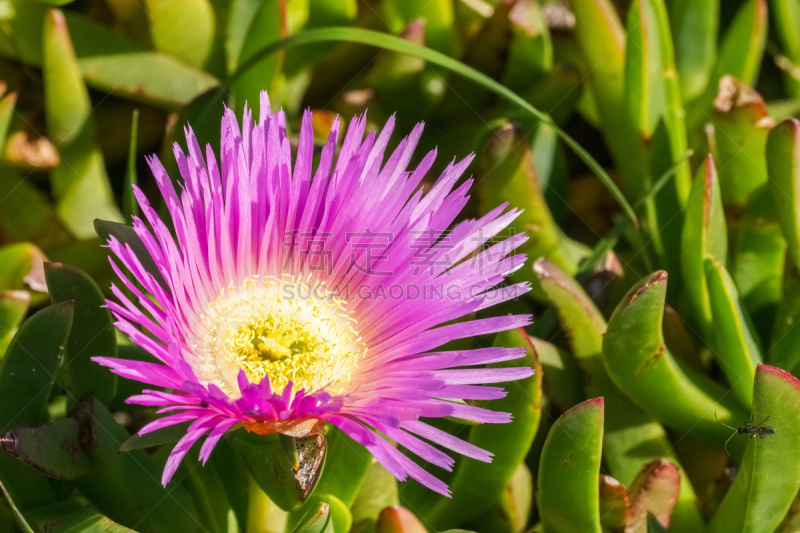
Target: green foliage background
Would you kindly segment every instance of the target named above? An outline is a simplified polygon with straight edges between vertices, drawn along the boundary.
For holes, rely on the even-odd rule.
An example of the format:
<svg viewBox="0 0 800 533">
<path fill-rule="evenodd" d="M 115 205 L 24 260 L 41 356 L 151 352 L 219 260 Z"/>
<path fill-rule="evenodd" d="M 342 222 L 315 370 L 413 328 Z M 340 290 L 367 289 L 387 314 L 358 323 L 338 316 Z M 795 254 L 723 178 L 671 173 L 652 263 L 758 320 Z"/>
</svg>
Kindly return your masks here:
<svg viewBox="0 0 800 533">
<path fill-rule="evenodd" d="M 800 4 L 796 0 L 0 0 L 0 355 L 0 481 L 6 498 L 0 506 L 0 531 L 411 532 L 461 528 L 485 532 L 560 531 L 798 531 L 800 523 L 800 327 L 800 120 Z M 159 483 L 161 466 L 180 433 L 165 431 L 144 438 L 130 437 L 155 413 L 123 404 L 140 386 L 117 378 L 88 359 L 94 355 L 144 357 L 113 330 L 110 313 L 100 307 L 112 279 L 102 239 L 109 234 L 136 245 L 127 223 L 136 212 L 130 185 L 137 182 L 152 199 L 159 197 L 143 156 L 157 153 L 176 177 L 170 149 L 188 121 L 201 141 L 217 146 L 223 103 L 240 113 L 265 88 L 296 136 L 303 108 L 313 109 L 315 131 L 323 140 L 336 113 L 346 119 L 367 109 L 370 127 L 377 128 L 394 112 L 401 132 L 425 120 L 421 154 L 438 145 L 440 166 L 475 151 L 476 188 L 466 216 L 476 216 L 504 202 L 525 210 L 514 229 L 527 231 L 529 263 L 514 276 L 533 285 L 530 297 L 503 310 L 533 312 L 533 327 L 467 343 L 526 346 L 534 377 L 508 385 L 509 395 L 486 406 L 515 414 L 513 424 L 483 427 L 444 419 L 441 427 L 495 453 L 491 466 L 459 459 L 453 473 L 441 473 L 453 489 L 453 499 L 441 498 L 415 483 L 397 483 L 361 449 L 336 431 L 312 442 L 274 436 L 255 439 L 234 432 L 223 440 L 202 469 L 192 452 L 166 490 Z M 326 455 L 311 492 L 292 473 Z"/>
</svg>

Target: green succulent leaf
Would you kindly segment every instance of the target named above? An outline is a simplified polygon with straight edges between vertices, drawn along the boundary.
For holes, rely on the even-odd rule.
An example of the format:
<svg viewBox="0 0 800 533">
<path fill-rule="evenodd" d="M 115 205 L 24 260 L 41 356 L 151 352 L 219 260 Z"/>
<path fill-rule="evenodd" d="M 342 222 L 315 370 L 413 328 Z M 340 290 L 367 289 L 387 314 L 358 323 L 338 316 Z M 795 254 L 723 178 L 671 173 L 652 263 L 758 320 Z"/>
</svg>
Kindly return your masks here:
<svg viewBox="0 0 800 533">
<path fill-rule="evenodd" d="M 666 109 L 665 85 L 662 70 L 661 45 L 656 15 L 649 0 L 636 0 L 632 5 L 628 15 L 625 67 L 625 91 L 630 122 L 642 140 L 649 140 L 655 131 L 657 124 L 664 114 Z"/>
<path fill-rule="evenodd" d="M 145 271 L 154 276 L 157 280 L 162 279 L 160 272 L 153 259 L 142 241 L 131 226 L 117 222 L 97 219 L 94 222 L 95 232 L 102 241 L 106 242 L 112 237 L 116 238 L 122 245 L 129 246 L 142 265 Z"/>
<path fill-rule="evenodd" d="M 685 209 L 685 219 L 681 242 L 681 256 L 683 279 L 686 291 L 695 308 L 695 312 L 703 327 L 703 331 L 710 334 L 712 330 L 712 317 L 704 264 L 705 258 L 712 257 L 725 264 L 727 253 L 727 234 L 726 223 L 722 205 L 719 183 L 713 158 L 709 155 L 698 171 L 693 184 L 689 200 Z"/>
<path fill-rule="evenodd" d="M 627 104 L 625 96 L 625 31 L 611 2 L 607 0 L 578 0 L 570 3 L 570 7 L 575 16 L 575 36 L 591 82 L 592 97 L 596 105 L 606 142 L 617 163 L 621 164 L 623 177 L 631 174 L 627 171 L 631 153 L 630 146 L 632 135 L 627 118 Z"/>
<path fill-rule="evenodd" d="M 63 302 L 43 309 L 24 322 L 12 340 L 0 369 L 0 432 L 5 433 L 15 428 L 38 426 L 48 421 L 48 402 L 64 352 L 73 317 L 73 302 Z M 53 487 L 47 479 L 19 460 L 0 452 L 0 479 L 17 480 L 5 488 L 14 504 L 24 511 L 34 506 L 56 502 L 56 497 Z"/>
<path fill-rule="evenodd" d="M 285 6 L 280 2 L 263 2 L 260 6 L 252 15 L 252 20 L 238 55 L 237 61 L 246 62 L 263 47 L 285 36 Z M 245 103 L 249 101 L 250 109 L 258 103 L 260 91 L 271 88 L 274 79 L 278 75 L 283 62 L 282 54 L 263 58 L 248 72 L 230 83 L 230 87 L 232 103 L 239 112 L 244 108 Z"/>
<path fill-rule="evenodd" d="M 538 478 L 538 508 L 544 530 L 556 533 L 580 531 L 600 533 L 601 529 L 599 506 L 599 472 L 601 459 L 604 411 L 602 398 L 595 398 L 586 401 L 565 412 L 553 425 L 546 439 L 541 457 Z"/>
<path fill-rule="evenodd" d="M 324 505 L 328 510 L 328 518 L 322 531 L 325 533 L 337 533 L 340 531 L 350 531 L 353 522 L 351 513 L 347 505 L 335 496 L 331 494 L 319 493 L 311 497 L 308 502 L 308 507 L 319 509 Z M 296 531 L 296 528 L 290 531 Z M 290 527 L 292 523 L 290 520 Z M 316 523 L 315 526 L 320 523 Z"/>
<path fill-rule="evenodd" d="M 30 511 L 27 516 L 36 531 L 45 531 L 49 533 L 137 533 L 133 530 L 125 527 L 98 513 L 97 510 L 75 499 L 60 502 L 56 504 L 37 508 Z"/>
<path fill-rule="evenodd" d="M 316 485 L 321 472 L 328 444 L 323 436 L 312 437 L 319 455 L 312 459 L 307 469 L 301 469 L 298 463 L 297 450 L 295 446 L 295 439 L 275 433 L 268 435 L 253 434 L 241 430 L 236 433 L 232 442 L 241 455 L 259 486 L 275 504 L 285 511 L 294 511 L 301 508 Z"/>
<path fill-rule="evenodd" d="M 265 57 L 280 50 L 302 45 L 320 42 L 352 42 L 413 55 L 467 78 L 523 109 L 528 114 L 539 121 L 552 127 L 561 139 L 592 171 L 602 182 L 622 208 L 627 216 L 636 224 L 636 215 L 625 197 L 610 177 L 590 154 L 583 149 L 580 144 L 558 127 L 548 115 L 540 111 L 518 95 L 498 82 L 460 62 L 433 50 L 383 33 L 357 28 L 332 27 L 313 30 L 308 30 L 272 43 L 251 56 L 249 60 L 243 62 L 229 78 L 229 82 L 234 82 L 257 64 Z"/>
<path fill-rule="evenodd" d="M 624 483 L 631 483 L 643 465 L 658 458 L 666 457 L 678 463 L 663 427 L 629 399 L 611 379 L 603 363 L 603 340 L 607 333 L 605 320 L 577 282 L 559 270 L 555 265 L 541 259 L 534 262 L 534 270 L 538 276 L 540 285 L 557 311 L 573 352 L 585 374 L 584 387 L 589 396 L 604 396 L 606 417 L 603 439 L 604 457 L 612 474 Z M 697 508 L 697 499 L 690 483 L 682 483 L 680 498 L 675 514 L 675 523 L 688 530 L 697 529 L 703 522 Z"/>
<path fill-rule="evenodd" d="M 75 479 L 89 472 L 89 464 L 81 449 L 77 423 L 72 418 L 64 418 L 51 423 L 35 427 L 20 427 L 0 435 L 0 448 L 19 460 L 51 478 L 66 480 Z"/>
<path fill-rule="evenodd" d="M 764 185 L 751 196 L 739 225 L 734 230 L 736 235 L 732 252 L 732 265 L 730 272 L 734 279 L 744 307 L 752 319 L 762 339 L 769 338 L 778 306 L 784 295 L 783 281 L 786 262 L 787 244 L 782 232 L 773 198 L 768 186 Z"/>
<path fill-rule="evenodd" d="M 83 401 L 70 415 L 77 421 L 81 443 L 90 465 L 89 473 L 77 479 L 76 484 L 80 491 L 98 511 L 112 520 L 135 530 L 162 532 L 184 531 L 188 532 L 205 532 L 205 527 L 200 519 L 190 496 L 182 486 L 163 487 L 160 482 L 161 470 L 148 455 L 140 450 L 121 454 L 118 448 L 130 437 L 124 428 L 117 423 L 114 417 L 102 403 L 93 398 Z"/>
<path fill-rule="evenodd" d="M 113 220 L 122 220 L 109 184 L 102 153 L 96 144 L 94 127 L 89 96 L 80 72 L 64 16 L 60 11 L 54 10 L 49 12 L 45 20 L 43 55 L 43 70 L 45 89 L 48 132 L 51 139 L 57 145 L 61 158 L 60 164 L 51 170 L 51 182 L 54 195 L 57 199 L 56 210 L 72 233 L 81 238 L 93 235 L 93 221 L 96 216 Z"/>
<path fill-rule="evenodd" d="M 480 515 L 500 499 L 519 465 L 523 462 L 536 434 L 541 415 L 542 389 L 542 376 L 541 365 L 533 344 L 523 329 L 499 333 L 494 341 L 497 346 L 526 347 L 526 358 L 490 365 L 494 367 L 531 367 L 534 371 L 533 376 L 504 385 L 509 394 L 503 398 L 481 402 L 481 407 L 497 412 L 512 413 L 513 423 L 506 424 L 480 424 L 471 426 L 467 440 L 475 446 L 492 452 L 494 456 L 491 464 L 468 459 L 461 459 L 456 468 L 454 477 L 450 485 L 453 494 L 451 499 L 440 498 L 436 505 L 425 513 L 425 518 L 436 527 L 440 528 L 457 521 L 467 521 Z"/>
<path fill-rule="evenodd" d="M 330 515 L 330 506 L 325 502 L 319 502 L 316 508 L 309 508 L 297 526 L 292 531 L 292 533 L 333 533 L 333 528 Z"/>
<path fill-rule="evenodd" d="M 175 443 L 186 434 L 190 421 L 184 423 L 176 424 L 150 432 L 141 435 L 137 433 L 128 438 L 119 448 L 119 452 L 122 453 L 159 446 L 164 444 Z"/>
<path fill-rule="evenodd" d="M 714 83 L 726 74 L 730 75 L 752 86 L 755 82 L 758 76 L 761 60 L 766 43 L 767 29 L 767 0 L 747 0 L 739 9 L 721 41 L 718 58 L 712 79 Z M 717 87 L 711 86 L 713 91 Z"/>
<path fill-rule="evenodd" d="M 716 334 L 716 358 L 734 393 L 742 405 L 750 407 L 752 400 L 752 382 L 755 377 L 756 366 L 762 362 L 760 344 L 740 304 L 738 292 L 733 280 L 727 270 L 717 260 L 709 258 L 705 263 L 713 320 Z"/>
<path fill-rule="evenodd" d="M 696 434 L 707 441 L 722 444 L 729 437 L 726 428 L 720 422 L 746 418 L 746 412 L 727 392 L 723 387 L 704 374 L 686 366 L 672 356 L 664 342 L 662 324 L 668 273 L 660 271 L 646 277 L 632 288 L 622 300 L 610 318 L 603 344 L 603 354 L 605 365 L 613 382 L 640 408 L 661 422 L 683 433 Z M 731 443 L 731 449 L 738 457 L 743 451 L 743 443 Z"/>
<path fill-rule="evenodd" d="M 11 124 L 17 100 L 17 93 L 9 93 L 11 94 L 3 95 L 0 99 L 0 149 L 5 148 L 9 128 Z"/>
<path fill-rule="evenodd" d="M 185 0 L 179 3 L 166 0 L 146 0 L 145 4 L 150 22 L 150 31 L 152 40 L 157 50 L 167 53 L 194 67 L 202 67 L 206 62 L 212 50 L 215 31 L 215 20 L 211 2 L 207 0 Z"/>
<path fill-rule="evenodd" d="M 36 246 L 30 243 L 16 243 L 0 247 L 0 290 L 9 290 L 29 288 L 39 291 L 46 291 L 46 287 L 41 281 L 41 266 L 45 257 L 43 252 Z"/>
<path fill-rule="evenodd" d="M 772 0 L 771 4 L 774 16 L 772 18 L 775 29 L 783 45 L 783 50 L 786 55 L 795 65 L 800 63 L 800 2 L 797 0 Z M 785 76 L 787 92 L 790 94 L 796 94 L 800 88 L 800 81 L 790 74 Z"/>
<path fill-rule="evenodd" d="M 675 47 L 677 69 L 682 91 L 687 100 L 700 95 L 707 87 L 716 59 L 720 4 L 719 0 L 711 0 L 700 2 L 689 0 L 676 0 L 668 3 Z"/>
<path fill-rule="evenodd" d="M 715 101 L 712 116 L 714 127 L 714 156 L 718 166 L 720 186 L 723 204 L 740 209 L 747 204 L 751 196 L 767 182 L 767 168 L 765 149 L 768 134 L 773 124 L 763 100 L 759 94 L 747 85 L 730 76 L 724 76 L 720 82 L 720 91 Z"/>
<path fill-rule="evenodd" d="M 619 481 L 608 475 L 601 474 L 599 482 L 599 504 L 601 525 L 604 531 L 615 531 L 632 530 L 629 523 L 633 508 L 629 492 Z"/>
<path fill-rule="evenodd" d="M 796 446 L 800 431 L 800 382 L 790 374 L 778 368 L 761 364 L 757 369 L 753 393 L 753 409 L 749 427 L 757 429 L 755 434 L 735 436 L 747 443 L 747 447 L 736 478 L 710 523 L 710 532 L 732 531 L 731 529 L 759 532 L 775 531 L 792 504 L 797 492 L 797 481 L 800 477 L 800 449 Z M 741 420 L 737 423 L 743 426 L 746 420 Z M 764 427 L 769 427 L 772 432 L 765 432 Z"/>
<path fill-rule="evenodd" d="M 63 302 L 40 311 L 24 322 L 10 344 L 0 370 L 0 431 L 5 432 L 17 427 L 30 426 L 37 426 L 47 421 L 47 407 L 58 370 L 64 354 L 73 319 L 74 306 L 73 302 Z"/>
<path fill-rule="evenodd" d="M 577 271 L 579 262 L 588 254 L 588 249 L 564 235 L 553 219 L 546 202 L 534 164 L 530 141 L 516 128 L 509 124 L 495 132 L 489 140 L 484 151 L 482 179 L 478 180 L 477 191 L 482 212 L 486 213 L 499 204 L 510 201 L 511 207 L 521 209 L 523 213 L 514 221 L 529 232 L 530 239 L 522 248 L 531 257 L 546 257 L 568 272 L 573 273 Z M 521 281 L 530 277 L 529 270 L 521 268 L 517 275 Z"/>
<path fill-rule="evenodd" d="M 548 399 L 557 405 L 561 410 L 565 410 L 571 406 L 581 402 L 585 396 L 582 385 L 583 380 L 581 370 L 573 357 L 565 351 L 546 341 L 535 337 L 530 337 L 542 366 L 543 392 Z"/>
<path fill-rule="evenodd" d="M 111 312 L 105 306 L 105 299 L 100 289 L 91 277 L 75 267 L 58 263 L 45 263 L 45 277 L 52 302 L 73 301 L 75 308 L 75 325 L 70 334 L 67 345 L 65 362 L 60 374 L 61 379 L 71 401 L 78 401 L 90 395 L 107 404 L 115 395 L 117 383 L 116 376 L 90 359 L 94 356 L 115 357 L 117 350 L 115 331 Z"/>
<path fill-rule="evenodd" d="M 648 515 L 654 516 L 662 527 L 667 528 L 671 524 L 678 526 L 671 521 L 671 516 L 680 496 L 681 474 L 678 466 L 666 459 L 658 459 L 645 465 L 629 488 L 633 510 L 629 525 L 634 525 L 640 529 L 646 524 Z"/>
<path fill-rule="evenodd" d="M 213 76 L 199 69 L 190 66 L 167 54 L 147 49 L 78 13 L 68 11 L 63 14 L 70 29 L 69 37 L 74 45 L 78 68 L 87 85 L 134 100 L 151 104 L 163 109 L 174 110 L 187 104 L 203 93 L 219 85 L 219 81 Z M 45 18 L 49 17 L 46 7 L 35 2 L 12 1 L 14 16 L 6 20 L 8 32 L 0 33 L 0 54 L 23 61 L 34 66 L 41 66 L 46 53 L 43 49 L 43 30 Z M 72 69 L 71 65 L 64 68 Z"/>
<path fill-rule="evenodd" d="M 551 69 L 553 64 L 553 44 L 549 29 L 541 7 L 536 2 L 517 2 L 511 9 L 509 16 L 511 35 L 511 41 L 508 48 L 508 59 L 505 66 L 504 77 L 504 84 L 513 90 L 518 91 L 527 89 L 539 75 Z"/>
<path fill-rule="evenodd" d="M 5 354 L 8 347 L 19 326 L 28 310 L 30 302 L 30 297 L 28 292 L 24 291 L 4 291 L 0 293 L 0 359 Z"/>
<path fill-rule="evenodd" d="M 796 119 L 789 119 L 774 128 L 769 134 L 766 147 L 769 182 L 775 203 L 775 207 L 788 247 L 789 252 L 796 267 L 800 269 L 800 122 Z"/>
</svg>

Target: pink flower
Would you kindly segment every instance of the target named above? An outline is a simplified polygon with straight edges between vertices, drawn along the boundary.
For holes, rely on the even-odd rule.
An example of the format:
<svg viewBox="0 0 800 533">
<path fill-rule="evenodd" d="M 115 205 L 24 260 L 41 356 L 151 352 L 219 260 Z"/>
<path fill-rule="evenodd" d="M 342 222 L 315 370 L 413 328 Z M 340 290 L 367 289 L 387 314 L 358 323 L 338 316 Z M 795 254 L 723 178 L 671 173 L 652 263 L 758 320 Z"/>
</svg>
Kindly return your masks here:
<svg viewBox="0 0 800 533">
<path fill-rule="evenodd" d="M 479 219 L 453 223 L 467 201 L 471 178 L 457 186 L 457 180 L 473 158 L 451 163 L 426 194 L 419 185 L 437 155 L 431 150 L 413 170 L 406 170 L 422 131 L 421 124 L 383 161 L 394 119 L 379 133 L 365 136 L 365 116 L 352 119 L 338 157 L 335 153 L 339 127 L 335 122 L 314 173 L 311 112 L 304 114 L 297 151 L 293 158 L 283 112 L 272 113 L 265 92 L 257 125 L 246 108 L 242 128 L 231 110 L 224 112 L 219 165 L 210 145 L 203 153 L 190 128 L 186 131 L 188 158 L 176 144 L 175 155 L 183 179 L 179 195 L 157 157 L 148 160 L 173 221 L 168 229 L 137 187 L 135 194 L 147 223 L 135 218 L 133 227 L 159 271 L 148 272 L 129 246 L 110 238 L 113 268 L 135 301 L 117 286 L 111 288 L 118 301 L 107 301 L 119 328 L 160 363 L 98 357 L 94 359 L 122 376 L 154 386 L 127 402 L 158 407 L 166 415 L 142 428 L 141 434 L 188 420 L 191 424 L 168 458 L 161 482 L 166 484 L 191 446 L 206 435 L 199 457 L 204 463 L 224 432 L 241 427 L 260 434 L 279 432 L 297 437 L 318 433 L 328 421 L 362 445 L 399 480 L 410 477 L 445 495 L 448 487 L 384 439 L 378 432 L 430 463 L 449 470 L 455 461 L 429 442 L 482 461 L 490 461 L 491 454 L 426 423 L 424 418 L 451 416 L 484 423 L 510 422 L 510 416 L 452 400 L 479 400 L 503 397 L 502 388 L 481 385 L 525 378 L 532 374 L 531 368 L 484 368 L 485 364 L 523 357 L 523 349 L 498 347 L 455 351 L 432 351 L 451 340 L 498 332 L 529 324 L 530 316 L 501 316 L 441 325 L 527 292 L 527 284 L 502 286 L 506 276 L 524 264 L 525 255 L 509 255 L 527 239 L 522 233 L 492 243 L 518 214 L 501 206 Z"/>
</svg>

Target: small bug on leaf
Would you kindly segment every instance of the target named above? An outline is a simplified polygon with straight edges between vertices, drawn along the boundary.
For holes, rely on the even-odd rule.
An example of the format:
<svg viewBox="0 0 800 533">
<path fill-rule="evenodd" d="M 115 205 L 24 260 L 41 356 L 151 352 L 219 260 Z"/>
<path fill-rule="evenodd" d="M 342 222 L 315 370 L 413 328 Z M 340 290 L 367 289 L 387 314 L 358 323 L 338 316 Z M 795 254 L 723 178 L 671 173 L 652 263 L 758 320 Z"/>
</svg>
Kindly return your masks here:
<svg viewBox="0 0 800 533">
<path fill-rule="evenodd" d="M 724 447 L 725 451 L 730 455 L 727 449 L 727 444 L 735 434 L 746 434 L 753 438 L 757 436 L 762 439 L 763 439 L 765 435 L 771 435 L 775 433 L 774 429 L 771 427 L 763 425 L 769 419 L 768 415 L 760 424 L 754 424 L 751 422 L 747 422 L 744 427 L 735 428 L 720 421 L 715 412 L 715 417 L 719 423 L 734 431 L 726 441 Z"/>
</svg>

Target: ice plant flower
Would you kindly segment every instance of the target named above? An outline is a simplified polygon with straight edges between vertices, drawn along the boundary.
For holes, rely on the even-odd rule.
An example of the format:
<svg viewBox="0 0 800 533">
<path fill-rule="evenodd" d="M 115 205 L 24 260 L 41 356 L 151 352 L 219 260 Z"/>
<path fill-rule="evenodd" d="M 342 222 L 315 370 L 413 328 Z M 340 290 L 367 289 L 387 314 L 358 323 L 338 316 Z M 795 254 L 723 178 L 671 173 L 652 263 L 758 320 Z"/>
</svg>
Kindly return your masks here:
<svg viewBox="0 0 800 533">
<path fill-rule="evenodd" d="M 166 415 L 143 427 L 140 434 L 191 420 L 186 434 L 175 446 L 165 466 L 161 483 L 167 484 L 192 445 L 205 436 L 199 455 L 204 463 L 223 434 L 239 427 L 258 434 L 282 433 L 294 436 L 317 434 L 329 422 L 362 445 L 400 481 L 409 476 L 441 494 L 449 494 L 447 486 L 404 454 L 400 448 L 448 470 L 455 461 L 430 443 L 488 463 L 491 454 L 426 423 L 424 418 L 451 416 L 483 423 L 508 423 L 511 417 L 460 401 L 502 398 L 504 390 L 483 384 L 521 379 L 533 373 L 529 367 L 487 369 L 486 364 L 523 357 L 522 349 L 497 347 L 450 351 L 433 351 L 451 340 L 498 332 L 529 324 L 530 316 L 501 316 L 452 322 L 502 301 L 518 297 L 530 288 L 525 284 L 504 285 L 506 276 L 524 264 L 524 255 L 512 252 L 527 239 L 523 233 L 498 238 L 518 214 L 501 206 L 477 220 L 455 221 L 467 200 L 472 179 L 457 183 L 472 157 L 450 164 L 425 193 L 421 183 L 437 155 L 432 150 L 410 171 L 409 164 L 422 131 L 421 123 L 385 158 L 394 118 L 378 133 L 365 134 L 366 117 L 353 118 L 336 156 L 339 122 L 335 121 L 314 172 L 311 112 L 305 112 L 294 158 L 282 110 L 274 114 L 263 92 L 258 123 L 246 108 L 241 128 L 232 110 L 224 112 L 219 162 L 209 145 L 203 153 L 190 127 L 186 129 L 188 157 L 176 143 L 174 152 L 182 178 L 179 194 L 156 156 L 148 160 L 172 220 L 171 228 L 160 219 L 140 189 L 134 191 L 145 220 L 134 218 L 133 227 L 149 257 L 111 236 L 112 266 L 127 291 L 111 286 L 117 301 L 107 301 L 119 329 L 158 360 L 154 362 L 98 357 L 93 359 L 118 374 L 153 386 L 127 402 L 160 408 Z"/>
</svg>

